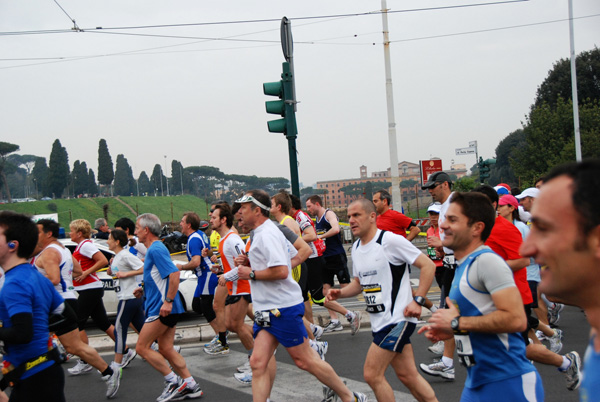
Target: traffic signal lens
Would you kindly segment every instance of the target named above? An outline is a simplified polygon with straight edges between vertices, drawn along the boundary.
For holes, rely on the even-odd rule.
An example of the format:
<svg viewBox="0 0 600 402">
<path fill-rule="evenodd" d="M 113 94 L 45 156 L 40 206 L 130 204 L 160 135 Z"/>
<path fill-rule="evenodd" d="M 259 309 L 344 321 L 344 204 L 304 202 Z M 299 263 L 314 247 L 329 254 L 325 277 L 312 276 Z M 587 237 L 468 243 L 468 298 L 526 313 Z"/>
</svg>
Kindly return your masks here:
<svg viewBox="0 0 600 402">
<path fill-rule="evenodd" d="M 286 125 L 286 120 L 284 119 L 279 119 L 277 120 L 268 121 L 267 123 L 269 132 L 282 133 L 286 132 L 285 131 Z"/>
<path fill-rule="evenodd" d="M 283 97 L 283 83 L 280 81 L 276 82 L 263 83 L 263 90 L 265 95 L 277 96 L 281 98 Z"/>
<path fill-rule="evenodd" d="M 279 114 L 284 117 L 285 111 L 285 104 L 283 100 L 279 100 L 277 101 L 269 101 L 265 102 L 266 108 L 267 113 L 274 114 Z"/>
</svg>

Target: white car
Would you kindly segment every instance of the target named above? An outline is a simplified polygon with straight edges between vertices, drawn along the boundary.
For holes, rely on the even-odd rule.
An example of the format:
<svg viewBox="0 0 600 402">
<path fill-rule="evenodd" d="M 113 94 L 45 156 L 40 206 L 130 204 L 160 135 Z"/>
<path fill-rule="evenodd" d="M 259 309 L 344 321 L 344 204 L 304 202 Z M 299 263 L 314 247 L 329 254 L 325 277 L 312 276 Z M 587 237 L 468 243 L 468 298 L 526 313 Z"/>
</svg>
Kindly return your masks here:
<svg viewBox="0 0 600 402">
<path fill-rule="evenodd" d="M 190 270 L 180 272 L 180 282 L 178 294 L 186 311 L 192 311 L 192 302 L 197 283 L 197 276 Z M 112 277 L 107 274 L 107 269 L 103 268 L 97 272 L 98 276 L 102 281 L 104 290 L 104 295 L 103 300 L 106 311 L 109 316 L 114 316 L 117 314 L 118 300 L 114 289 Z M 99 250 L 104 254 L 108 261 L 115 255 L 108 247 L 105 240 L 97 239 L 91 239 Z M 73 253 L 78 244 L 68 239 L 59 239 L 59 241 Z"/>
</svg>

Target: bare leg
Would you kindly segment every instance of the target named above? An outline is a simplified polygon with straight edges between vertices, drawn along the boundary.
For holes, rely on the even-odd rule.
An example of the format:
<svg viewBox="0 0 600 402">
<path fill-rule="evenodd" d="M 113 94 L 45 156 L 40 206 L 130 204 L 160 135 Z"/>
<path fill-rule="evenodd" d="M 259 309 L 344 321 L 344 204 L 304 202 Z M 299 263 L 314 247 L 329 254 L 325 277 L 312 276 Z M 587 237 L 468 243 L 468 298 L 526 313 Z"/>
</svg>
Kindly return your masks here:
<svg viewBox="0 0 600 402">
<path fill-rule="evenodd" d="M 79 331 L 76 329 L 65 334 L 57 336 L 67 352 L 80 357 L 84 361 L 101 372 L 103 372 L 109 366 L 102 358 L 95 349 L 82 341 L 80 337 Z"/>
</svg>

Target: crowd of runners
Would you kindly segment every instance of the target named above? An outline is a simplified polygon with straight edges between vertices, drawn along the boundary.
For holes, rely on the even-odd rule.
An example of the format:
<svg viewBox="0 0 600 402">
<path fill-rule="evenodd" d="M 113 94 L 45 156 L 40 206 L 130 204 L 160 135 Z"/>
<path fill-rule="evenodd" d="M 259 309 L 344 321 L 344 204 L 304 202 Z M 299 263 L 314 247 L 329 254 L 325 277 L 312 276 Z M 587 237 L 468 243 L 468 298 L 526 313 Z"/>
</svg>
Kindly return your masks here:
<svg viewBox="0 0 600 402">
<path fill-rule="evenodd" d="M 422 187 L 429 190 L 434 202 L 428 208 L 431 225 L 427 232 L 427 252 L 421 252 L 411 241 L 421 232 L 413 220 L 391 208 L 391 195 L 385 190 L 376 191 L 372 199 L 357 199 L 347 207 L 349 225 L 356 242 L 351 246 L 352 266 L 349 270 L 337 215 L 315 194 L 306 200 L 304 213 L 300 199 L 283 191 L 272 196 L 261 190 L 250 190 L 232 204 L 216 201 L 210 207 L 210 238 L 201 229 L 201 218 L 194 212 L 184 213 L 179 224 L 187 240 L 187 261 L 174 261 L 160 239 L 161 222 L 153 213 L 117 220 L 106 241 L 114 256 L 109 261 L 92 240 L 91 223 L 79 218 L 69 224 L 70 239 L 78 245 L 72 254 L 59 240 L 59 224 L 46 218 L 35 223 L 29 217 L 11 212 L 0 212 L 0 265 L 3 269 L 0 311 L 3 364 L 2 391 L 10 387 L 10 401 L 64 401 L 64 375 L 57 343 L 77 362 L 66 370 L 67 376 L 98 375 L 107 384 L 106 398 L 117 397 L 124 370 L 138 354 L 164 378 L 164 389 L 156 401 L 195 399 L 204 394 L 174 342 L 177 323 L 185 309 L 178 295 L 181 270 L 192 270 L 198 279 L 191 308 L 205 317 L 216 336 L 198 352 L 216 356 L 229 354 L 228 334 L 235 333 L 248 353 L 248 361 L 231 374 L 242 384 L 251 385 L 254 402 L 269 401 L 276 374 L 276 348 L 282 344 L 298 368 L 311 373 L 323 384 L 323 401 L 367 401 L 365 394 L 349 389 L 326 359 L 328 343 L 320 339 L 323 333 L 341 331 L 345 323 L 353 336 L 361 327 L 361 314 L 368 314 L 373 338 L 364 361 L 364 378 L 378 401 L 394 401 L 394 392 L 384 375 L 388 366 L 418 401 L 437 401 L 434 391 L 422 374 L 455 380 L 454 354 L 468 370 L 461 401 L 543 401 L 543 385 L 533 362 L 555 366 L 566 381 L 566 393 L 580 388 L 581 401 L 597 400 L 600 392 L 599 290 L 600 218 L 594 203 L 600 179 L 600 162 L 593 161 L 558 167 L 536 185 L 521 192 L 503 184 L 493 188 L 484 184 L 467 193 L 452 192 L 452 179 L 444 172 L 433 173 Z M 592 328 L 583 377 L 581 358 L 575 350 L 561 355 L 563 332 L 557 328 L 563 303 L 584 308 Z M 114 341 L 114 357 L 109 365 L 89 344 L 84 327 L 89 318 Z M 433 343 L 428 349 L 440 357 L 432 362 L 416 362 L 410 340 L 426 307 L 433 315 L 418 331 Z M 103 304 L 103 287 L 97 271 L 106 267 L 113 280 L 118 306 L 115 324 L 110 323 Z M 365 312 L 347 310 L 337 300 L 363 293 Z M 314 303 L 328 310 L 331 321 L 323 327 L 316 324 L 311 310 Z M 426 297 L 434 281 L 442 291 L 438 306 Z M 129 328 L 139 333 L 135 348 L 126 346 Z M 411 288 L 410 269 L 419 269 L 419 285 Z M 9 397 L 2 392 L 0 401 Z"/>
</svg>

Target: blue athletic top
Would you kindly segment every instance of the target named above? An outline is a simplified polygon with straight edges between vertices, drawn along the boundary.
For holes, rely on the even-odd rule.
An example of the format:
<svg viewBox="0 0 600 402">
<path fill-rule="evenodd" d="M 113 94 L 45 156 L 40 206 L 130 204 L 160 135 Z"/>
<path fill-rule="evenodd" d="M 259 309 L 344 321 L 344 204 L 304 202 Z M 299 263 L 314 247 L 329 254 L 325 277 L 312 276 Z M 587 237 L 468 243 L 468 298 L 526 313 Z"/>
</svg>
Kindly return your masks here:
<svg viewBox="0 0 600 402">
<path fill-rule="evenodd" d="M 211 248 L 208 238 L 204 232 L 198 230 L 189 236 L 188 238 L 186 254 L 189 262 L 195 255 L 199 255 L 201 259 L 200 266 L 195 269 L 195 273 L 198 278 L 195 296 L 204 295 L 214 295 L 218 282 L 218 278 L 210 269 L 212 263 L 208 257 L 202 257 L 201 255 L 204 248 Z"/>
<path fill-rule="evenodd" d="M 27 313 L 32 315 L 33 321 L 33 337 L 31 342 L 22 344 L 11 344 L 5 343 L 5 349 L 4 360 L 10 362 L 16 367 L 29 360 L 48 352 L 49 339 L 48 322 L 49 314 L 62 305 L 64 301 L 51 282 L 40 273 L 31 264 L 21 264 L 6 272 L 4 285 L 0 293 L 0 319 L 5 328 L 12 327 L 11 317 L 20 313 Z M 55 362 L 51 361 L 40 364 L 25 372 L 21 377 L 23 380 L 51 366 Z"/>
<path fill-rule="evenodd" d="M 475 388 L 484 384 L 503 380 L 521 375 L 535 370 L 534 366 L 525 358 L 525 344 L 520 333 L 503 333 L 497 334 L 470 332 L 466 341 L 470 341 L 472 352 L 471 358 L 475 363 L 467 369 L 468 375 L 464 387 Z M 460 311 L 461 316 L 482 316 L 495 310 L 490 293 L 480 291 L 472 287 L 468 281 L 468 272 L 472 264 L 478 256 L 484 253 L 494 253 L 488 248 L 471 253 L 456 269 L 455 276 L 449 295 L 450 298 Z M 459 356 L 462 348 L 467 349 L 461 342 L 459 337 L 455 337 Z M 479 310 L 486 308 L 485 314 Z"/>
<path fill-rule="evenodd" d="M 169 284 L 169 275 L 174 272 L 180 273 L 172 261 L 168 250 L 161 241 L 154 241 L 148 249 L 144 263 L 144 271 L 143 275 L 144 279 L 145 310 L 147 317 L 158 316 L 162 305 L 166 297 Z M 171 314 L 178 314 L 185 313 L 179 297 L 175 297 L 172 309 Z"/>
<path fill-rule="evenodd" d="M 326 248 L 323 254 L 324 257 L 332 256 L 340 254 L 345 253 L 345 251 L 343 247 L 340 233 L 336 234 L 336 235 L 322 239 L 325 241 Z M 317 216 L 316 223 L 316 228 L 317 234 L 321 234 L 326 232 L 330 230 L 332 226 L 326 219 L 326 213 L 331 209 L 326 209 L 324 215 L 319 219 Z"/>
<path fill-rule="evenodd" d="M 594 341 L 597 335 L 593 335 L 591 338 L 584 357 L 584 369 L 583 378 L 580 387 L 580 402 L 590 402 L 596 400 L 600 392 L 600 352 L 596 352 L 594 348 Z"/>
</svg>

